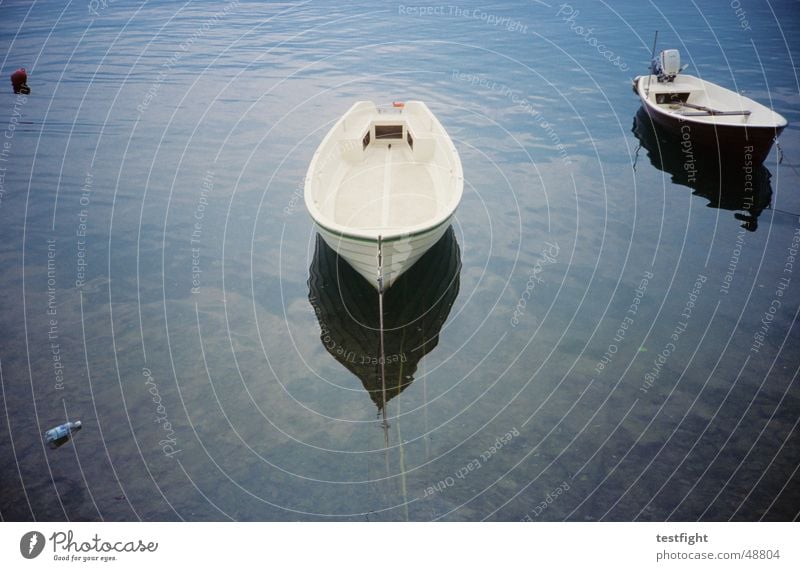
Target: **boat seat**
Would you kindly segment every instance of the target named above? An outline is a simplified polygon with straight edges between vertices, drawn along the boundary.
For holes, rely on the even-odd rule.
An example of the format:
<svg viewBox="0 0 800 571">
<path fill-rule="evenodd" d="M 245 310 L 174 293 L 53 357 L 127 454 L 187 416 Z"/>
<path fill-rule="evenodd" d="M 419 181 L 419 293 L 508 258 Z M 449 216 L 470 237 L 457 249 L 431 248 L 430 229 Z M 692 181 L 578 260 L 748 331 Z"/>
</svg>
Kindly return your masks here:
<svg viewBox="0 0 800 571">
<path fill-rule="evenodd" d="M 341 158 L 352 164 L 358 163 L 364 160 L 363 145 L 361 139 L 355 138 L 346 138 L 338 141 Z"/>
<path fill-rule="evenodd" d="M 413 155 L 415 160 L 423 162 L 430 160 L 435 150 L 436 142 L 434 138 L 428 137 L 418 137 L 414 139 L 413 148 Z"/>
<path fill-rule="evenodd" d="M 658 92 L 655 93 L 657 104 L 669 104 L 675 102 L 686 102 L 691 96 L 693 92 L 691 91 L 685 91 Z"/>
</svg>

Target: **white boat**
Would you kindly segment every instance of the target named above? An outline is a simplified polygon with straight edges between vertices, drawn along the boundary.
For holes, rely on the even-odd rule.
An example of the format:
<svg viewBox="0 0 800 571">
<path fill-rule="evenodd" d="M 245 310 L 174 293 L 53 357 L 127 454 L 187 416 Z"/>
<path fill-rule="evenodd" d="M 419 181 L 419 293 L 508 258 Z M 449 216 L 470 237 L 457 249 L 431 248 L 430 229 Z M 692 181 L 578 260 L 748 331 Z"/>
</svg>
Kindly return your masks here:
<svg viewBox="0 0 800 571">
<path fill-rule="evenodd" d="M 752 99 L 708 81 L 681 73 L 679 50 L 663 50 L 651 65 L 651 74 L 637 77 L 633 80 L 634 91 L 638 94 L 645 110 L 656 123 L 671 131 L 688 145 L 714 149 L 721 155 L 730 155 L 738 159 L 748 158 L 754 164 L 762 164 L 775 141 L 787 124 L 784 117 Z"/>
<path fill-rule="evenodd" d="M 306 175 L 304 190 L 305 204 L 323 240 L 379 291 L 386 289 L 440 239 L 449 226 L 463 192 L 463 172 L 458 152 L 440 123 L 423 102 L 415 101 L 379 107 L 372 102 L 362 101 L 354 104 L 329 131 L 313 156 Z"/>
</svg>

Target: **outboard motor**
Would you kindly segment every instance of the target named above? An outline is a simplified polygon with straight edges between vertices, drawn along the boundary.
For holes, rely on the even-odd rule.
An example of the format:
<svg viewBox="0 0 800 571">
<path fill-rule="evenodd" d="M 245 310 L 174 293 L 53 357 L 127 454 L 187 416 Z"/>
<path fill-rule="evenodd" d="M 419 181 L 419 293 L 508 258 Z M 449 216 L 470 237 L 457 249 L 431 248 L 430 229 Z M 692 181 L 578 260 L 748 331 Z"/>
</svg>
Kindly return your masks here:
<svg viewBox="0 0 800 571">
<path fill-rule="evenodd" d="M 662 50 L 657 57 L 651 62 L 651 71 L 653 75 L 656 75 L 659 82 L 672 82 L 678 74 L 682 70 L 680 64 L 680 55 L 677 49 Z"/>
</svg>

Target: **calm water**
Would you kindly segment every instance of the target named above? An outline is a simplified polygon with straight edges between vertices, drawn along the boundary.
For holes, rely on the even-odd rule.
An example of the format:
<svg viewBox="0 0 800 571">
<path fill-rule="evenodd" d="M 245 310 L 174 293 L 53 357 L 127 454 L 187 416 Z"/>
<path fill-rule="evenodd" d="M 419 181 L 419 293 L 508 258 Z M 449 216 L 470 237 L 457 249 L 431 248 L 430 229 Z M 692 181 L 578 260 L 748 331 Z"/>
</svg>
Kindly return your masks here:
<svg viewBox="0 0 800 571">
<path fill-rule="evenodd" d="M 795 2 L 747 2 L 745 23 L 726 2 L 700 10 L 691 2 L 557 3 L 535 2 L 445 5 L 361 4 L 232 2 L 2 3 L 3 76 L 24 65 L 33 94 L 19 99 L 3 84 L 0 212 L 0 359 L 4 421 L 0 438 L 0 516 L 7 520 L 596 520 L 795 519 L 800 509 L 798 474 L 800 265 L 792 259 L 800 225 L 800 86 L 795 70 L 800 22 Z M 467 182 L 450 243 L 439 246 L 427 269 L 397 290 L 386 368 L 393 380 L 384 421 L 375 383 L 374 296 L 317 246 L 316 234 L 302 203 L 302 180 L 313 151 L 332 122 L 359 100 L 426 100 L 459 149 Z M 791 122 L 781 138 L 784 160 L 774 151 L 756 177 L 756 205 L 746 219 L 737 168 L 728 167 L 721 198 L 719 181 L 688 187 L 679 156 L 658 156 L 658 133 L 633 127 L 639 105 L 629 79 L 645 71 L 656 28 L 661 48 L 678 47 L 691 73 L 739 90 L 773 107 Z M 40 433 L 68 418 L 81 418 L 84 429 L 56 450 L 44 446 Z"/>
</svg>

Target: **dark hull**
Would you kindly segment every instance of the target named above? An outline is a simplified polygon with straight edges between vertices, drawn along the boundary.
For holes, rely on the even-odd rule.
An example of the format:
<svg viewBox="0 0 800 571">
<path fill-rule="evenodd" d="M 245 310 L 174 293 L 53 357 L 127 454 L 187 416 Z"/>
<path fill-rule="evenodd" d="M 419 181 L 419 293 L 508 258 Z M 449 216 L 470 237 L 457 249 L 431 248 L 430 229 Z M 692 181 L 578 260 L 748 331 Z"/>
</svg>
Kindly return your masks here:
<svg viewBox="0 0 800 571">
<path fill-rule="evenodd" d="M 634 87 L 642 102 L 642 107 L 655 123 L 672 133 L 675 138 L 689 141 L 692 145 L 706 152 L 716 152 L 723 158 L 729 157 L 741 163 L 749 162 L 753 165 L 760 165 L 765 161 L 775 141 L 785 127 L 749 127 L 745 125 L 723 125 L 697 121 L 690 117 L 678 117 L 655 108 L 646 102 Z"/>
</svg>

